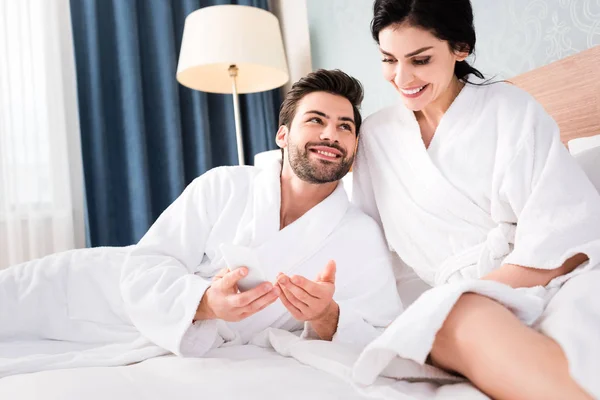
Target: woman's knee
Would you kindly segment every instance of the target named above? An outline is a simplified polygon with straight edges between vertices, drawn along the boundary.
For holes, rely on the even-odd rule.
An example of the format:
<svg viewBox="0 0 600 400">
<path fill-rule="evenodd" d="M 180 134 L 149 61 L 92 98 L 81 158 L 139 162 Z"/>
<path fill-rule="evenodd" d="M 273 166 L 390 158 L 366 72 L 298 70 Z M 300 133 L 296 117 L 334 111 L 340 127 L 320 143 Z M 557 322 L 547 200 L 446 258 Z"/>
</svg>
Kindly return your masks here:
<svg viewBox="0 0 600 400">
<path fill-rule="evenodd" d="M 511 314 L 506 308 L 492 299 L 473 293 L 466 293 L 460 297 L 446 319 L 442 327 L 437 333 L 431 355 L 434 364 L 460 373 L 466 374 L 474 354 L 479 353 L 480 347 L 486 345 L 486 330 L 490 328 L 490 321 L 503 314 Z"/>
<path fill-rule="evenodd" d="M 465 354 L 472 350 L 473 342 L 473 335 L 476 330 L 478 308 L 480 308 L 482 302 L 479 295 L 471 293 L 467 293 L 460 297 L 437 333 L 431 353 L 432 360 L 435 365 L 461 373 L 465 372 L 463 366 Z"/>
</svg>

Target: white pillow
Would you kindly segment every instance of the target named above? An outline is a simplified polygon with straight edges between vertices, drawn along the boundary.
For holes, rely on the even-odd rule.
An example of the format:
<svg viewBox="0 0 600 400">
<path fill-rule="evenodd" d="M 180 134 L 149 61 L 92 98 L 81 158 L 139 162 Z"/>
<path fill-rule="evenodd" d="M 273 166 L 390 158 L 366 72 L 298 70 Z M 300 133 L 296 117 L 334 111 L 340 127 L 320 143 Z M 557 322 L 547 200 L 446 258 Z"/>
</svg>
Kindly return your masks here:
<svg viewBox="0 0 600 400">
<path fill-rule="evenodd" d="M 598 191 L 600 192 L 600 134 L 592 136 L 574 139 L 568 142 L 568 147 L 570 152 L 574 157 L 582 168 L 586 173 Z"/>
<path fill-rule="evenodd" d="M 256 154 L 254 158 L 254 166 L 262 168 L 270 164 L 276 160 L 281 160 L 281 152 L 280 148 L 275 150 L 267 151 Z"/>
<path fill-rule="evenodd" d="M 574 156 L 586 150 L 595 148 L 600 146 L 600 134 L 597 135 L 573 139 L 568 142 L 568 146 L 570 153 Z"/>
<path fill-rule="evenodd" d="M 586 173 L 591 181 L 600 193 L 600 144 L 599 146 L 587 149 L 580 152 L 574 155 L 574 157 L 582 168 Z"/>
</svg>

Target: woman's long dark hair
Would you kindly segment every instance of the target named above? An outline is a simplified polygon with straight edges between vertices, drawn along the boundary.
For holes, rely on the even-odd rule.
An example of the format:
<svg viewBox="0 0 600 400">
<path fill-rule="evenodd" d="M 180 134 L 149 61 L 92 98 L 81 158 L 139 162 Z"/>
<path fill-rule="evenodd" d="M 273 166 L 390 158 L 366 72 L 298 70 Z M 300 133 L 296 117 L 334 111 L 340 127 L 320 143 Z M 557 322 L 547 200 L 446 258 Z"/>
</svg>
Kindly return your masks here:
<svg viewBox="0 0 600 400">
<path fill-rule="evenodd" d="M 470 0 L 375 0 L 373 8 L 373 18 L 371 24 L 371 34 L 378 44 L 380 31 L 392 25 L 396 25 L 407 22 L 412 26 L 419 27 L 429 31 L 441 40 L 448 42 L 452 50 L 459 52 L 467 52 L 470 56 L 475 50 L 476 36 L 473 21 L 473 14 Z M 459 80 L 466 81 L 469 73 L 483 80 L 483 74 L 472 66 L 466 61 L 456 61 L 454 73 Z"/>
</svg>

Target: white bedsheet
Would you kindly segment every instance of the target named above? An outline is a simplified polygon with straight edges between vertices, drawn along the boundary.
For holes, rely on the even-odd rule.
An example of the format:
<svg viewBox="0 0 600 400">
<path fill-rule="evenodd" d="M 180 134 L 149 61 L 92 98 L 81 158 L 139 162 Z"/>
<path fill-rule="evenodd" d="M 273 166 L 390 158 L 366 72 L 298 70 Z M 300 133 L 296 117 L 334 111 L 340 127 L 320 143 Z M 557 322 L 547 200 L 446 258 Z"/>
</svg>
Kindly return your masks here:
<svg viewBox="0 0 600 400">
<path fill-rule="evenodd" d="M 113 304 L 115 286 L 110 284 L 118 279 L 120 260 L 125 255 L 122 250 L 89 249 L 84 252 L 73 251 L 52 256 L 2 275 L 4 283 L 0 298 L 0 325 L 6 340 L 0 341 L 0 378 L 0 400 L 51 399 L 71 400 L 90 399 L 206 399 L 269 399 L 273 398 L 294 399 L 362 399 L 369 398 L 392 399 L 473 399 L 484 398 L 474 388 L 441 371 L 406 360 L 397 361 L 381 372 L 384 377 L 376 377 L 371 386 L 357 386 L 352 377 L 352 369 L 360 350 L 337 343 L 301 340 L 298 336 L 284 330 L 270 329 L 253 337 L 250 345 L 216 349 L 206 358 L 189 359 L 166 356 L 167 351 L 151 344 L 131 326 L 118 301 Z M 105 326 L 94 321 L 112 322 Z M 78 268 L 63 268 L 70 263 Z M 26 283 L 30 290 L 22 290 Z M 38 279 L 27 279 L 30 274 Z M 457 383 L 444 386 L 439 383 Z M 400 381 L 389 377 L 404 378 Z M 372 368 L 380 367 L 374 362 Z"/>
<path fill-rule="evenodd" d="M 319 341 L 300 341 L 291 334 L 281 331 L 274 331 L 256 340 L 257 345 L 235 346 L 211 350 L 206 358 L 181 358 L 173 356 L 163 356 L 129 366 L 113 367 L 99 367 L 56 370 L 10 376 L 0 380 L 0 399 L 23 400 L 72 400 L 89 399 L 133 400 L 186 399 L 340 399 L 348 400 L 359 399 L 483 399 L 487 398 L 470 385 L 462 382 L 440 386 L 431 382 L 412 382 L 380 377 L 370 386 L 358 386 L 351 380 L 352 367 L 359 353 L 338 344 Z M 443 380 L 445 375 L 432 370 L 426 371 L 412 364 L 398 365 L 404 375 L 413 375 L 419 379 Z M 268 343 L 276 348 L 263 347 Z"/>
</svg>

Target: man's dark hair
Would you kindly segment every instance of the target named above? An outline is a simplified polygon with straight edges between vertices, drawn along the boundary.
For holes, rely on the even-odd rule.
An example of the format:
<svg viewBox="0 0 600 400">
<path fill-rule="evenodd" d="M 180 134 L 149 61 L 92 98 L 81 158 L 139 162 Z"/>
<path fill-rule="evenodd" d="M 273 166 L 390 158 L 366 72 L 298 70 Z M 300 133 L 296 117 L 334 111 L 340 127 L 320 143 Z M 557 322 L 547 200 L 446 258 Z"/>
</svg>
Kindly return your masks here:
<svg viewBox="0 0 600 400">
<path fill-rule="evenodd" d="M 279 126 L 284 125 L 289 128 L 296 113 L 297 106 L 300 100 L 305 96 L 313 92 L 325 92 L 346 98 L 352 105 L 353 110 L 356 134 L 358 135 L 362 120 L 359 108 L 364 96 L 362 84 L 356 79 L 339 70 L 330 70 L 321 69 L 310 73 L 296 82 L 288 92 L 281 106 L 279 116 Z"/>
</svg>

